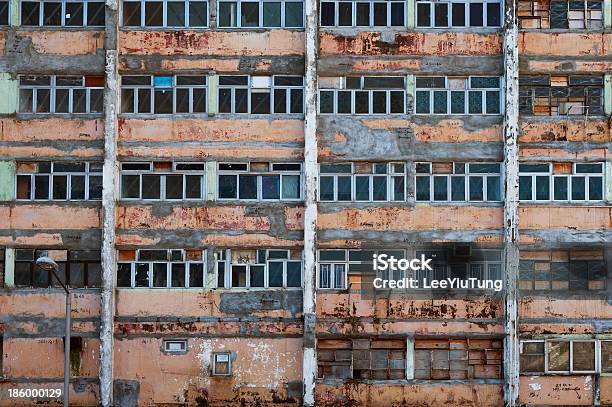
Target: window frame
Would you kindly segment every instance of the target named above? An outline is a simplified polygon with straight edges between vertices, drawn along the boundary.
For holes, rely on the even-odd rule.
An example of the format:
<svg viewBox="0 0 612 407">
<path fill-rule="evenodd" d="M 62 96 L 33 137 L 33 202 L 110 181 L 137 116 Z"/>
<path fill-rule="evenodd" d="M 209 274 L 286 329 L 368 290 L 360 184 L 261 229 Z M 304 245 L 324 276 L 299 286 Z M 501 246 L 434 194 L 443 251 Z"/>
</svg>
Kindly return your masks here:
<svg viewBox="0 0 612 407">
<path fill-rule="evenodd" d="M 218 28 L 222 30 L 233 29 L 258 29 L 262 28 L 267 29 L 276 29 L 280 28 L 293 29 L 304 29 L 305 25 L 305 2 L 302 0 L 235 0 L 231 1 L 223 0 L 219 0 L 216 5 L 217 21 Z M 280 3 L 280 26 L 268 26 L 264 25 L 264 3 Z M 286 26 L 286 7 L 287 3 L 302 3 L 302 22 L 301 26 Z M 258 3 L 258 23 L 256 26 L 242 25 L 242 3 Z M 234 25 L 220 25 L 221 15 L 221 3 L 236 3 L 236 9 L 234 15 L 230 16 L 230 20 L 235 18 L 236 20 Z"/>
<path fill-rule="evenodd" d="M 232 353 L 227 351 L 223 352 L 212 352 L 212 366 L 211 375 L 214 376 L 230 377 L 233 375 L 232 366 Z M 217 360 L 218 356 L 226 356 L 228 360 L 228 373 L 219 373 L 217 370 Z"/>
<path fill-rule="evenodd" d="M 119 201 L 158 201 L 178 202 L 187 201 L 194 202 L 205 201 L 207 185 L 206 178 L 207 173 L 206 168 L 206 163 L 202 162 L 172 162 L 172 170 L 156 170 L 154 166 L 154 162 L 122 162 L 120 167 L 119 186 Z M 143 198 L 143 176 L 158 176 L 160 185 L 160 198 Z M 175 199 L 173 198 L 166 198 L 167 176 L 182 176 L 182 198 Z M 124 176 L 139 176 L 139 197 L 135 198 L 123 197 Z M 187 176 L 196 176 L 200 177 L 200 184 L 201 198 L 187 198 Z M 137 170 L 123 169 L 124 164 L 136 164 L 149 165 L 150 170 Z M 203 165 L 203 170 L 177 170 L 176 167 L 183 164 Z"/>
<path fill-rule="evenodd" d="M 377 27 L 398 28 L 407 27 L 407 10 L 409 3 L 404 0 L 391 0 L 387 1 L 367 0 L 363 1 L 359 0 L 351 0 L 347 1 L 339 0 L 321 1 L 319 16 L 319 23 L 321 28 L 373 28 Z M 323 25 L 323 18 L 322 13 L 323 3 L 330 3 L 334 5 L 334 25 Z M 368 25 L 357 25 L 357 3 L 369 5 L 369 10 Z M 351 4 L 351 25 L 340 25 L 340 11 L 339 13 L 340 3 Z M 376 25 L 375 22 L 374 4 L 386 4 L 386 25 Z M 392 25 L 392 4 L 403 4 L 403 9 L 402 18 L 403 24 L 399 25 Z"/>
<path fill-rule="evenodd" d="M 445 76 L 424 75 L 420 76 L 415 76 L 414 99 L 412 114 L 419 115 L 431 115 L 442 116 L 446 115 L 469 116 L 499 116 L 504 114 L 503 104 L 504 96 L 504 78 L 500 76 L 485 75 L 453 76 Z M 426 87 L 417 87 L 417 81 L 420 79 L 427 79 L 430 78 L 444 78 L 445 84 L 444 88 Z M 458 92 L 463 93 L 464 104 L 463 113 L 452 113 L 452 92 Z M 499 88 L 472 87 L 472 79 L 481 79 L 483 78 L 491 79 L 495 78 L 499 80 Z M 487 112 L 487 100 L 489 92 L 499 92 L 498 108 L 498 112 L 490 113 Z M 435 113 L 435 92 L 444 92 L 446 95 L 446 110 L 442 113 Z M 470 113 L 470 95 L 474 92 L 481 94 L 481 111 L 478 113 Z M 419 92 L 428 92 L 428 112 L 418 112 L 418 98 Z M 450 80 L 465 80 L 463 89 L 453 89 L 450 85 Z"/>
<path fill-rule="evenodd" d="M 332 95 L 333 112 L 321 111 L 322 103 L 318 102 L 318 115 L 330 115 L 373 116 L 390 115 L 404 115 L 408 114 L 407 101 L 407 78 L 403 75 L 366 75 L 355 77 L 340 77 L 340 87 L 328 88 L 319 88 L 318 92 L 319 102 L 322 98 L 324 93 L 328 93 Z M 403 82 L 403 88 L 374 88 L 366 87 L 365 80 L 370 78 L 385 79 L 383 78 L 394 79 L 401 79 Z M 356 107 L 356 93 L 367 93 L 368 97 L 368 112 L 362 113 L 358 113 Z M 374 92 L 381 93 L 385 93 L 385 112 L 374 112 Z M 339 92 L 350 93 L 350 112 L 340 112 L 339 105 Z M 400 94 L 402 102 L 402 109 L 398 112 L 392 112 L 392 94 Z M 359 78 L 359 88 L 350 88 L 347 80 Z"/>
<path fill-rule="evenodd" d="M 183 354 L 188 352 L 188 339 L 163 339 L 163 346 L 164 352 L 171 354 Z M 178 344 L 177 343 L 183 344 L 184 345 L 182 349 L 178 350 L 176 350 L 170 349 L 170 345 L 174 344 Z"/>
<path fill-rule="evenodd" d="M 141 0 L 121 0 L 120 28 L 139 28 L 146 29 L 165 28 L 188 29 L 207 29 L 210 25 L 210 6 L 208 0 L 157 0 L 153 1 Z M 180 2 L 184 4 L 184 25 L 168 25 L 168 2 Z M 162 3 L 162 25 L 146 25 L 146 2 Z M 124 18 L 124 3 L 140 3 L 140 25 L 126 25 Z M 206 6 L 206 21 L 205 25 L 191 25 L 190 14 L 191 3 L 204 3 Z"/>
<path fill-rule="evenodd" d="M 605 193 L 606 171 L 604 162 L 572 162 L 572 174 L 554 173 L 553 167 L 553 163 L 547 162 L 519 162 L 519 189 L 521 178 L 531 177 L 531 199 L 518 198 L 520 203 L 547 203 L 558 202 L 575 203 L 579 202 L 590 203 L 597 203 L 605 201 Z M 537 199 L 536 182 L 536 177 L 548 177 L 548 199 Z M 590 178 L 601 178 L 602 192 L 602 199 L 590 199 Z M 555 179 L 566 178 L 567 194 L 567 199 L 555 199 Z M 573 199 L 573 184 L 572 180 L 576 178 L 584 178 L 584 195 L 585 199 Z M 541 165 L 544 164 L 548 165 L 548 172 L 525 171 L 521 173 L 520 164 L 531 165 L 537 164 Z M 582 164 L 597 164 L 601 165 L 601 172 L 597 173 L 587 172 L 577 172 L 577 166 Z"/>
<path fill-rule="evenodd" d="M 99 177 L 101 185 L 103 176 L 102 169 L 102 162 L 90 162 L 88 161 L 80 163 L 85 164 L 85 172 L 79 172 L 54 171 L 55 164 L 66 164 L 63 162 L 54 161 L 50 163 L 50 170 L 48 173 L 34 172 L 15 173 L 15 200 L 23 202 L 37 202 L 54 201 L 58 202 L 87 201 L 101 201 L 103 197 L 97 198 L 91 198 L 90 177 Z M 67 199 L 54 199 L 54 186 L 53 179 L 56 177 L 66 177 L 66 191 Z M 84 199 L 72 198 L 72 181 L 73 177 L 84 177 Z M 36 198 L 36 177 L 40 178 L 44 177 L 48 177 L 48 193 L 46 199 L 42 199 Z M 29 198 L 19 198 L 19 177 L 30 178 Z M 100 171 L 93 171 L 91 168 L 93 163 L 100 166 Z"/>
<path fill-rule="evenodd" d="M 544 370 L 540 372 L 530 371 L 523 371 L 522 367 L 519 369 L 520 375 L 563 375 L 586 374 L 602 374 L 601 357 L 601 343 L 607 341 L 602 339 L 592 338 L 558 338 L 553 338 L 520 340 L 520 350 L 519 355 L 523 355 L 523 343 L 544 343 Z M 568 370 L 549 370 L 549 354 L 552 342 L 564 342 L 569 344 L 568 349 L 568 355 L 569 359 Z M 574 362 L 574 343 L 593 343 L 593 360 L 594 370 L 576 370 L 573 368 Z"/>
<path fill-rule="evenodd" d="M 422 0 L 418 0 L 414 2 L 415 29 L 447 29 L 451 28 L 464 29 L 499 29 L 503 26 L 504 0 L 448 0 L 444 1 Z M 483 26 L 472 26 L 470 19 L 470 11 L 468 5 L 473 3 L 483 4 L 482 11 L 482 16 Z M 439 26 L 435 24 L 435 4 L 447 4 L 447 26 Z M 500 20 L 500 25 L 488 25 L 488 9 L 487 5 L 491 3 L 499 4 L 500 12 L 499 18 Z M 453 18 L 452 9 L 452 4 L 465 4 L 464 11 L 464 25 L 452 25 Z M 418 10 L 420 4 L 429 4 L 429 25 L 418 25 Z"/>
<path fill-rule="evenodd" d="M 95 115 L 99 116 L 104 114 L 103 96 L 104 86 L 86 86 L 87 77 L 105 78 L 101 75 L 19 75 L 19 99 L 18 112 L 19 114 L 68 116 L 73 115 Z M 49 90 L 49 111 L 37 111 L 38 94 L 40 90 Z M 57 112 L 57 90 L 68 90 L 67 112 Z M 85 91 L 85 112 L 75 112 L 74 95 L 75 91 Z M 81 85 L 57 85 L 57 77 L 81 78 Z M 22 84 L 22 80 L 26 78 L 49 78 L 49 85 L 36 85 Z M 93 91 L 98 91 L 102 102 L 102 110 L 98 111 L 92 111 L 92 95 Z M 30 90 L 32 99 L 29 108 L 32 111 L 22 111 L 22 95 Z"/>
<path fill-rule="evenodd" d="M 105 2 L 98 0 L 54 0 L 53 3 L 60 3 L 61 5 L 60 17 L 61 21 L 60 25 L 50 25 L 44 24 L 45 20 L 44 11 L 44 4 L 50 2 L 43 0 L 26 0 L 30 3 L 38 3 L 38 25 L 33 25 L 23 24 L 23 5 L 24 1 L 19 1 L 19 17 L 20 25 L 26 27 L 57 27 L 61 28 L 82 27 L 87 27 L 104 28 L 106 24 L 96 25 L 90 25 L 87 23 L 89 15 L 89 3 L 101 3 L 103 11 L 105 7 Z M 83 4 L 83 24 L 79 25 L 70 25 L 66 24 L 66 4 L 81 3 Z M 10 4 L 9 6 L 9 21 L 10 19 Z"/>
</svg>

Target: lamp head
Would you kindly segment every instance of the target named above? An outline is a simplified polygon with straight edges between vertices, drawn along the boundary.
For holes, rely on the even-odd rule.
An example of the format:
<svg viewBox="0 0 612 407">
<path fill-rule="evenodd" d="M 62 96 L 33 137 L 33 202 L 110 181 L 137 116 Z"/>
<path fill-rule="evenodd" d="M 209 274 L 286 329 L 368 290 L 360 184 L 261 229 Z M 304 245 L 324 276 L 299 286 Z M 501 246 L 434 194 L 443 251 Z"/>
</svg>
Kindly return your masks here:
<svg viewBox="0 0 612 407">
<path fill-rule="evenodd" d="M 43 270 L 50 271 L 58 271 L 58 264 L 52 259 L 46 256 L 40 256 L 36 261 L 36 265 Z"/>
</svg>

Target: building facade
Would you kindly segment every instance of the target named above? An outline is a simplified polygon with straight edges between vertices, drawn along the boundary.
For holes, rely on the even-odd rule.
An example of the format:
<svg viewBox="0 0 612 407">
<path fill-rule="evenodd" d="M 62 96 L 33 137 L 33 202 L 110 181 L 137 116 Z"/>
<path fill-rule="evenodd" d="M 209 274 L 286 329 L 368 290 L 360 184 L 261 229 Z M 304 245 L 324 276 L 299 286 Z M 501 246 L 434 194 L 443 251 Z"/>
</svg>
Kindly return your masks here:
<svg viewBox="0 0 612 407">
<path fill-rule="evenodd" d="M 0 1 L 0 406 L 62 403 L 40 389 L 62 389 L 64 350 L 64 292 L 50 275 L 34 265 L 44 252 L 59 264 L 59 276 L 72 290 L 71 406 L 108 406 L 391 406 L 612 405 L 612 175 L 610 115 L 612 111 L 612 2 L 562 0 L 363 1 L 311 0 L 85 0 Z M 375 277 L 439 280 L 450 278 L 501 281 L 504 289 L 373 289 Z M 403 272 L 373 271 L 373 255 L 431 259 L 432 268 Z"/>
</svg>

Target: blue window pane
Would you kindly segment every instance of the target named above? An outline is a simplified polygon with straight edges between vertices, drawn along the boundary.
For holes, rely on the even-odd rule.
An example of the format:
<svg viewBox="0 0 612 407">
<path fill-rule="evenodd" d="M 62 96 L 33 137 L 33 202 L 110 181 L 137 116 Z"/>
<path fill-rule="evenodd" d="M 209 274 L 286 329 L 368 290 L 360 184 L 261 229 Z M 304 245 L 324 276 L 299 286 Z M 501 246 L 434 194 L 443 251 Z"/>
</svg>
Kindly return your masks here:
<svg viewBox="0 0 612 407">
<path fill-rule="evenodd" d="M 369 200 L 369 176 L 359 176 L 355 178 L 356 184 L 355 186 L 356 190 L 356 200 L 365 201 Z"/>
<path fill-rule="evenodd" d="M 487 200 L 492 201 L 501 201 L 501 186 L 500 177 L 495 176 L 493 177 L 487 177 Z"/>
<path fill-rule="evenodd" d="M 154 79 L 154 86 L 157 87 L 172 87 L 172 76 L 155 76 Z"/>
<path fill-rule="evenodd" d="M 334 201 L 334 178 L 327 176 L 320 176 L 320 199 L 323 201 Z"/>
<path fill-rule="evenodd" d="M 554 199 L 557 200 L 567 200 L 568 198 L 568 181 L 567 177 L 555 177 L 554 180 Z"/>
<path fill-rule="evenodd" d="M 483 186 L 483 177 L 479 176 L 469 176 L 469 199 L 473 201 L 481 201 L 484 199 Z"/>
<path fill-rule="evenodd" d="M 603 177 L 589 177 L 589 200 L 603 200 Z"/>
<path fill-rule="evenodd" d="M 465 114 L 465 92 L 461 91 L 451 91 L 451 114 Z"/>
<path fill-rule="evenodd" d="M 264 175 L 261 180 L 262 184 L 262 199 L 280 199 L 280 175 Z"/>
<path fill-rule="evenodd" d="M 531 200 L 532 198 L 532 178 L 528 176 L 523 176 L 519 177 L 519 199 L 522 200 Z"/>
<path fill-rule="evenodd" d="M 447 92 L 445 91 L 434 91 L 434 112 L 432 113 L 439 114 L 446 114 L 447 112 Z"/>
<path fill-rule="evenodd" d="M 387 199 L 387 177 L 373 177 L 373 201 L 382 201 Z"/>
<path fill-rule="evenodd" d="M 417 91 L 416 94 L 416 113 L 430 113 L 430 93 L 427 91 Z"/>
<path fill-rule="evenodd" d="M 416 177 L 416 201 L 429 201 L 430 197 L 430 184 L 429 177 L 424 177 Z"/>
<path fill-rule="evenodd" d="M 483 111 L 482 104 L 483 106 L 482 97 L 482 93 L 479 91 L 470 91 L 469 94 L 469 113 L 472 114 L 482 114 L 482 109 Z"/>
<path fill-rule="evenodd" d="M 339 201 L 351 201 L 351 177 L 345 176 L 337 176 L 338 198 Z"/>
<path fill-rule="evenodd" d="M 462 176 L 452 176 L 451 179 L 451 201 L 465 201 L 465 178 Z"/>
<path fill-rule="evenodd" d="M 486 114 L 500 114 L 500 91 L 486 91 Z"/>
<path fill-rule="evenodd" d="M 549 178 L 546 176 L 536 176 L 536 200 L 548 200 L 550 196 L 550 187 Z"/>
<path fill-rule="evenodd" d="M 584 200 L 585 198 L 585 178 L 583 177 L 573 177 L 572 180 L 572 199 L 575 200 Z"/>
<path fill-rule="evenodd" d="M 434 176 L 434 201 L 446 201 L 448 197 L 447 184 L 447 176 Z"/>
</svg>

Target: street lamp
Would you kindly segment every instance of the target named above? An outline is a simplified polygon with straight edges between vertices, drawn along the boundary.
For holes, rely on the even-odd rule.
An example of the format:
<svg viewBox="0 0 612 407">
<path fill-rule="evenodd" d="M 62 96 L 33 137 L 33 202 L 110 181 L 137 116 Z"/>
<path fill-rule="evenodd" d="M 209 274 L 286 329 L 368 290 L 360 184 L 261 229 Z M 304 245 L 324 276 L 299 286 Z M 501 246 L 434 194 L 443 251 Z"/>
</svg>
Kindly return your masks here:
<svg viewBox="0 0 612 407">
<path fill-rule="evenodd" d="M 66 294 L 66 315 L 65 320 L 64 367 L 64 387 L 63 391 L 64 395 L 64 407 L 69 407 L 69 390 L 70 368 L 69 360 L 70 352 L 71 319 L 71 298 L 69 290 L 59 278 L 57 274 L 58 270 L 58 264 L 51 258 L 47 257 L 45 252 L 45 254 L 36 260 L 36 265 L 41 269 L 51 272 L 52 274 L 63 288 Z"/>
</svg>

